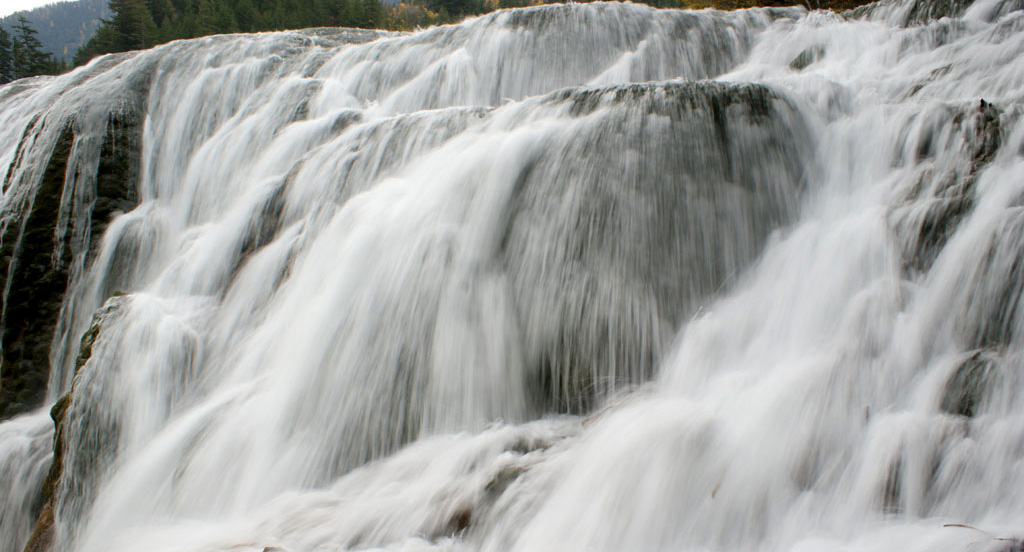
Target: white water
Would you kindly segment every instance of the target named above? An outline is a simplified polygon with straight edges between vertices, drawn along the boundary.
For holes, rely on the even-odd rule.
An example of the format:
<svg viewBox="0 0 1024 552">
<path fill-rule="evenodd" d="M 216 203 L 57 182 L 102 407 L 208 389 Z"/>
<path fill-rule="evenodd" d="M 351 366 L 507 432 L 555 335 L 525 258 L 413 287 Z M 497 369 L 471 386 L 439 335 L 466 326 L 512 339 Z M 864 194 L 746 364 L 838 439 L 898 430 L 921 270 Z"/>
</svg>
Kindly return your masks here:
<svg viewBox="0 0 1024 552">
<path fill-rule="evenodd" d="M 701 550 L 996 551 L 1014 543 L 945 523 L 971 524 L 998 537 L 1024 537 L 1024 425 L 1020 294 L 1024 181 L 1024 12 L 983 0 L 958 19 L 902 28 L 909 4 L 877 9 L 869 21 L 798 9 L 687 13 L 616 4 L 552 6 L 493 14 L 454 26 L 394 37 L 325 31 L 206 38 L 102 60 L 72 74 L 0 87 L 0 167 L 13 166 L 5 206 L 29 194 L 67 117 L 77 121 L 73 161 L 85 168 L 65 186 L 66 222 L 89 215 L 91 172 L 111 109 L 145 113 L 139 207 L 114 219 L 103 237 L 68 233 L 77 252 L 102 239 L 93 263 L 80 252 L 53 347 L 50 402 L 71 389 L 79 337 L 108 298 L 92 357 L 75 378 L 64 476 L 56 489 L 59 551 L 347 550 L 624 551 Z M 44 475 L 48 417 L 42 410 L 0 424 L 0 472 L 3 476 L 2 550 L 19 550 L 31 529 L 33 492 Z M 946 383 L 971 355 L 986 360 L 993 380 L 969 419 L 942 411 Z M 971 207 L 935 248 L 918 243 L 922 219 L 966 195 Z M 979 162 L 985 127 L 981 98 L 997 107 L 1000 148 Z M 804 51 L 817 53 L 802 71 L 790 65 Z M 35 142 L 15 158 L 24 129 Z"/>
</svg>

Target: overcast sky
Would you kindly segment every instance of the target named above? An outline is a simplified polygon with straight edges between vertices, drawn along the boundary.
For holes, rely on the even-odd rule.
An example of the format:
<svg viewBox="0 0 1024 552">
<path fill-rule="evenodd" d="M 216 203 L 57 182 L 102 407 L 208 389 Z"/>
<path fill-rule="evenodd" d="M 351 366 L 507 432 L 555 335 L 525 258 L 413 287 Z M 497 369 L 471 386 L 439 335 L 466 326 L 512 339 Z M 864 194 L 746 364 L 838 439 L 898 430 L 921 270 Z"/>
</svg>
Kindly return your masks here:
<svg viewBox="0 0 1024 552">
<path fill-rule="evenodd" d="M 48 4 L 55 3 L 57 0 L 0 0 L 0 17 L 6 16 L 17 11 L 27 10 Z"/>
</svg>

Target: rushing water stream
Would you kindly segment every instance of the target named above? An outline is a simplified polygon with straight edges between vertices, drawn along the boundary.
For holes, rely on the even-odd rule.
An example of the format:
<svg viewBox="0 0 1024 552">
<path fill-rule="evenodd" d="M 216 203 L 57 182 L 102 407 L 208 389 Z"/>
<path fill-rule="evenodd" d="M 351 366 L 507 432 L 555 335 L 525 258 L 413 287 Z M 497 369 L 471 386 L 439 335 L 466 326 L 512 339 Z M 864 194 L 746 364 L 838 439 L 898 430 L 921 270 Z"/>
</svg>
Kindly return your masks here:
<svg viewBox="0 0 1024 552">
<path fill-rule="evenodd" d="M 23 80 L 0 88 L 0 162 L 4 268 L 4 382 L 36 370 L 36 400 L 28 377 L 14 416 L 0 424 L 0 552 L 21 552 L 41 511 L 48 512 L 53 551 L 714 551 L 988 552 L 1020 550 L 1024 526 L 1024 15 L 1019 1 L 978 0 L 973 6 L 879 5 L 845 16 L 799 8 L 688 12 L 612 3 L 556 5 L 501 12 L 405 35 L 331 29 L 202 38 L 100 59 L 68 75 Z M 56 467 L 43 495 L 54 435 L 51 408 L 61 428 Z"/>
</svg>

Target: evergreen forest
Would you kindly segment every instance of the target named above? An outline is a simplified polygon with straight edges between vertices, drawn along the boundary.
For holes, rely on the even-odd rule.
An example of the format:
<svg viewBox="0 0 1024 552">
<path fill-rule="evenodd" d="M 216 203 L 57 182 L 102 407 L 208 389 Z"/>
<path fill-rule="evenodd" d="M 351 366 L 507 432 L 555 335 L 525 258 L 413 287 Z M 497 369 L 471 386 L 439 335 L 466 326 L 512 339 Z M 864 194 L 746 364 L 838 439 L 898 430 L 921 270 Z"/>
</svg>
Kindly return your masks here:
<svg viewBox="0 0 1024 552">
<path fill-rule="evenodd" d="M 11 32 L 0 26 L 0 84 L 4 84 L 20 78 L 46 74 L 56 74 L 66 70 L 66 64 L 51 54 L 44 51 L 43 46 L 38 37 L 38 32 L 25 17 L 17 17 L 17 21 Z"/>
<path fill-rule="evenodd" d="M 215 34 L 272 31 L 313 27 L 337 27 L 372 28 L 402 31 L 454 22 L 466 17 L 508 7 L 520 7 L 552 0 L 410 0 L 396 4 L 379 0 L 109 0 L 110 18 L 102 20 L 94 35 L 74 54 L 72 66 L 79 66 L 100 55 L 148 48 L 171 41 Z M 7 31 L 0 27 L 0 84 L 28 76 L 59 73 L 71 67 L 61 59 L 44 51 L 31 22 L 19 15 L 12 31 Z M 794 0 L 643 0 L 647 4 L 664 7 L 733 9 L 754 6 L 796 4 Z M 807 7 L 841 9 L 861 4 L 864 0 L 800 0 Z"/>
</svg>

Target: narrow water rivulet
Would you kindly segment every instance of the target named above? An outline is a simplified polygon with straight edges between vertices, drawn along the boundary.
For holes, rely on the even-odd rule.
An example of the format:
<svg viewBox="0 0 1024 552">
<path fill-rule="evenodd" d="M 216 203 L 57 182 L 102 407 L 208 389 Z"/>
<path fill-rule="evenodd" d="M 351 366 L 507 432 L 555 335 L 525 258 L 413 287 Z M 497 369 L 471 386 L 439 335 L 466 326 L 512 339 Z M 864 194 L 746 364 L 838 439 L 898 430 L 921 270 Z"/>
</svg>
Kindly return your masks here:
<svg viewBox="0 0 1024 552">
<path fill-rule="evenodd" d="M 0 406 L 0 552 L 237 551 L 689 551 L 1012 552 L 1024 537 L 1024 9 L 1020 0 L 887 1 L 842 14 L 793 8 L 688 12 L 614 3 L 553 5 L 503 11 L 410 34 L 331 29 L 206 37 L 103 58 L 64 76 L 27 79 L 0 87 L 0 276 L 2 280 Z"/>
</svg>

